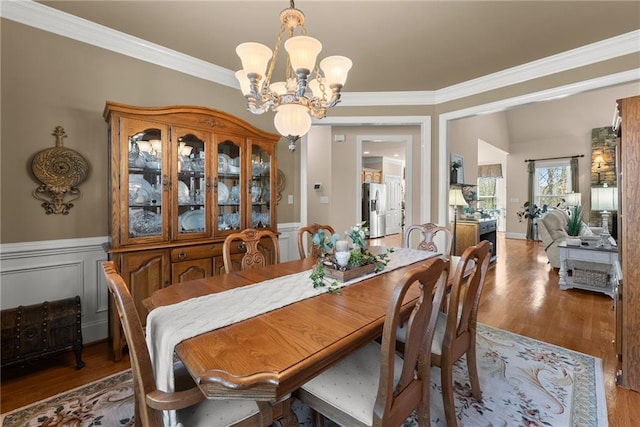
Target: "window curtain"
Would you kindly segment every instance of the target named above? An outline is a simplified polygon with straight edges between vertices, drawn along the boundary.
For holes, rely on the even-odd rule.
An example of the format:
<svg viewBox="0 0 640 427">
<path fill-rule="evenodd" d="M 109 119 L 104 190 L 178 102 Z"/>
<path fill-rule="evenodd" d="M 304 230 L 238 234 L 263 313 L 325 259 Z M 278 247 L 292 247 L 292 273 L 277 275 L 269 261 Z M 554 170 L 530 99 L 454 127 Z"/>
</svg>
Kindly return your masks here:
<svg viewBox="0 0 640 427">
<path fill-rule="evenodd" d="M 530 204 L 533 204 L 534 197 L 535 175 L 536 168 L 535 167 L 535 161 L 528 161 L 528 200 Z M 536 237 L 533 228 L 534 226 L 532 218 L 527 218 L 527 231 L 526 238 L 529 240 L 535 240 Z"/>
<path fill-rule="evenodd" d="M 578 158 L 574 157 L 575 158 L 571 158 L 570 162 L 571 174 L 571 187 L 573 192 L 575 193 L 579 193 L 579 165 Z"/>
<path fill-rule="evenodd" d="M 490 165 L 484 165 L 478 166 L 478 178 L 503 178 L 502 171 L 502 164 L 492 164 Z"/>
</svg>

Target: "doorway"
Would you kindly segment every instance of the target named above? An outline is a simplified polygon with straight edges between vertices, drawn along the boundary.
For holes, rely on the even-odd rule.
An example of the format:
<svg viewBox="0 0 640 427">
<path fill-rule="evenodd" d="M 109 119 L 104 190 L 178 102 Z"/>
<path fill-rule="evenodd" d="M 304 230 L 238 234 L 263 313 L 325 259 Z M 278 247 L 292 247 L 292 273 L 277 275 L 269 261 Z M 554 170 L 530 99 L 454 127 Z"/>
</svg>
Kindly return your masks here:
<svg viewBox="0 0 640 427">
<path fill-rule="evenodd" d="M 362 184 L 366 182 L 367 171 L 379 171 L 379 182 L 385 184 L 386 189 L 385 218 L 385 228 L 384 235 L 403 234 L 407 213 L 411 210 L 405 197 L 411 185 L 410 179 L 411 174 L 407 172 L 410 166 L 406 160 L 412 148 L 412 135 L 357 135 L 357 152 L 361 153 L 361 161 L 357 176 L 361 177 Z M 359 198 L 363 197 L 361 191 Z"/>
</svg>

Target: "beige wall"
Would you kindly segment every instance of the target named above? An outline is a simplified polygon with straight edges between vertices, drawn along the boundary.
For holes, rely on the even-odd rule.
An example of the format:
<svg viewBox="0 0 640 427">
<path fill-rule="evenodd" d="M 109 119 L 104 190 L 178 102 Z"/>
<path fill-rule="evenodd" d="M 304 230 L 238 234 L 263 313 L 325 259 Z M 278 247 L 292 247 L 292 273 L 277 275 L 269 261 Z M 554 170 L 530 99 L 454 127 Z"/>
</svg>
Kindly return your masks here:
<svg viewBox="0 0 640 427">
<path fill-rule="evenodd" d="M 579 180 L 583 204 L 588 208 L 590 203 L 591 137 L 591 129 L 611 125 L 616 100 L 640 93 L 640 87 L 636 84 L 627 84 L 583 93 L 565 98 L 513 108 L 508 111 L 450 121 L 449 145 L 451 152 L 462 153 L 465 159 L 465 180 L 469 183 L 475 183 L 477 176 L 476 164 L 468 159 L 477 159 L 477 140 L 481 139 L 507 152 L 507 166 L 505 170 L 507 198 L 506 211 L 506 232 L 512 234 L 526 234 L 526 223 L 520 223 L 515 214 L 527 199 L 527 174 L 524 160 L 563 156 L 586 155 L 579 160 L 580 175 Z"/>
<path fill-rule="evenodd" d="M 1 155 L 0 212 L 2 223 L 0 243 L 8 243 L 103 236 L 107 236 L 107 127 L 102 117 L 106 100 L 142 106 L 154 106 L 184 104 L 205 106 L 222 110 L 235 115 L 266 131 L 275 132 L 271 115 L 255 116 L 246 111 L 244 101 L 235 89 L 219 85 L 95 47 L 3 19 L 0 26 L 1 70 Z M 428 167 L 432 178 L 431 194 L 438 194 L 440 176 L 447 176 L 438 173 L 438 118 L 436 112 L 442 113 L 581 80 L 637 68 L 637 54 L 628 56 L 435 106 L 415 106 L 339 107 L 332 110 L 331 116 L 432 116 L 431 130 L 432 134 L 431 165 L 419 165 L 419 137 L 414 138 L 413 155 L 413 199 L 419 197 L 421 167 Z M 80 187 L 82 195 L 68 215 L 47 215 L 30 193 L 39 185 L 29 172 L 32 155 L 55 144 L 51 133 L 57 125 L 63 126 L 68 136 L 64 146 L 78 150 L 92 166 L 89 178 Z M 278 147 L 278 166 L 286 173 L 288 186 L 279 205 L 279 223 L 299 220 L 299 150 L 293 154 L 286 152 L 286 141 Z M 337 193 L 331 197 L 341 213 L 355 202 L 346 194 Z M 437 218 L 437 199 L 432 197 L 431 217 Z M 414 199 L 412 215 L 416 220 L 419 216 L 419 203 Z M 336 168 L 350 157 L 336 158 Z M 294 195 L 294 205 L 288 205 L 287 194 Z M 331 175 L 332 182 L 338 182 L 336 175 Z M 383 128 L 375 128 L 375 133 L 383 132 Z M 345 219 L 345 223 L 351 224 L 353 219 Z M 342 151 L 336 149 L 333 156 Z"/>
<path fill-rule="evenodd" d="M 2 83 L 2 134 L 1 193 L 2 243 L 104 236 L 108 234 L 107 197 L 107 125 L 102 116 L 106 100 L 142 106 L 154 106 L 183 104 L 207 106 L 234 114 L 267 131 L 275 132 L 270 116 L 255 116 L 246 111 L 244 100 L 235 90 L 45 32 L 37 30 L 3 19 L 1 23 Z M 35 152 L 54 146 L 53 128 L 63 126 L 68 136 L 64 141 L 65 147 L 72 148 L 84 156 L 90 164 L 89 178 L 79 187 L 82 195 L 68 215 L 47 215 L 30 193 L 40 184 L 31 176 L 30 161 Z M 279 155 L 280 168 L 294 175 L 295 161 L 289 162 L 286 156 Z"/>
</svg>

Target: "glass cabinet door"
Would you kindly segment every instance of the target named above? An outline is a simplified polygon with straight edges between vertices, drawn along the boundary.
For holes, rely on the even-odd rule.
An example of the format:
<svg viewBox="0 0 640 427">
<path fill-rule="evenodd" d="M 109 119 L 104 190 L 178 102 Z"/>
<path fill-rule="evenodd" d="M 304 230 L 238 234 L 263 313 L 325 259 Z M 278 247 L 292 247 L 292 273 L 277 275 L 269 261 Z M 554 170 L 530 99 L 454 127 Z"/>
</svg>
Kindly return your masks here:
<svg viewBox="0 0 640 427">
<path fill-rule="evenodd" d="M 123 118 L 121 124 L 120 140 L 121 158 L 122 164 L 128 166 L 121 169 L 125 172 L 121 175 L 119 207 L 122 219 L 120 226 L 120 231 L 123 241 L 127 243 L 136 242 L 167 240 L 169 236 L 167 224 L 168 210 L 168 169 L 169 165 L 164 153 L 166 145 L 165 139 L 168 134 L 166 127 L 151 123 Z"/>
<path fill-rule="evenodd" d="M 272 198 L 271 194 L 272 178 L 272 150 L 267 150 L 262 144 L 255 142 L 251 142 L 251 209 L 249 226 L 253 228 L 269 228 L 274 229 L 275 225 L 272 222 Z"/>
<path fill-rule="evenodd" d="M 174 222 L 173 226 L 175 238 L 179 240 L 200 237 L 210 234 L 210 202 L 210 183 L 211 183 L 209 162 L 210 134 L 178 128 L 173 128 L 172 146 L 175 150 L 173 156 L 173 164 L 177 166 L 173 180 L 174 184 L 173 189 L 175 214 L 171 216 Z"/>
<path fill-rule="evenodd" d="M 243 151 L 244 139 L 240 137 L 220 135 L 216 134 L 217 155 L 216 164 L 217 173 L 216 188 L 216 195 L 213 202 L 217 204 L 217 213 L 214 217 L 214 234 L 227 234 L 244 228 L 245 220 L 245 212 L 242 205 L 246 203 L 246 195 L 249 190 L 244 177 L 245 172 L 242 167 L 244 155 Z"/>
</svg>

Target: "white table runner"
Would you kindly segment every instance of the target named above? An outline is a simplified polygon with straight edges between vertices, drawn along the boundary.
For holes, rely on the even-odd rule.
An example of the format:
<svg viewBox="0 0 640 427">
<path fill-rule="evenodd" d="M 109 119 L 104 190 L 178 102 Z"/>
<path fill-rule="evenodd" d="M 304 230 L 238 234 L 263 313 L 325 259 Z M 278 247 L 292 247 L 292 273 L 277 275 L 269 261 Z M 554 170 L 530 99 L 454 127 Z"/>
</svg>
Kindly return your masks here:
<svg viewBox="0 0 640 427">
<path fill-rule="evenodd" d="M 314 288 L 310 277 L 311 269 L 303 272 L 268 280 L 218 293 L 202 296 L 171 305 L 159 307 L 151 311 L 147 317 L 146 336 L 158 390 L 174 391 L 173 356 L 175 346 L 184 340 L 282 307 L 307 298 L 327 292 L 327 287 Z M 339 285 L 344 287 L 373 276 L 440 255 L 439 253 L 397 247 L 389 257 L 389 262 L 384 271 L 380 273 L 373 273 L 353 279 Z"/>
</svg>

